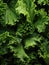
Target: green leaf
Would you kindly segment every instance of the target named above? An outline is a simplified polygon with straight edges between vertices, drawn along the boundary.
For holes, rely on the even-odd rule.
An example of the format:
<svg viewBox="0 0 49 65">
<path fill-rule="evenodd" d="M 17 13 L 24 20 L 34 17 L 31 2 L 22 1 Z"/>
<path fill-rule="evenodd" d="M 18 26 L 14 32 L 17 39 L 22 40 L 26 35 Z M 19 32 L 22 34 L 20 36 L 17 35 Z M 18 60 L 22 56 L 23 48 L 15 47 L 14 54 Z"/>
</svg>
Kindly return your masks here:
<svg viewBox="0 0 49 65">
<path fill-rule="evenodd" d="M 38 4 L 42 4 L 42 2 L 44 6 L 46 4 L 49 5 L 49 0 L 38 0 Z"/>
<path fill-rule="evenodd" d="M 10 3 L 9 6 L 5 3 L 1 3 L 1 5 L 0 6 L 3 8 L 0 8 L 1 10 L 1 17 L 0 21 L 3 21 L 1 23 L 5 25 L 7 24 L 10 25 L 15 25 L 17 20 L 18 23 L 18 17 L 16 13 L 15 12 L 14 8 L 10 7 Z M 14 5 L 13 4 L 13 6 L 14 6 Z M 3 14 L 4 14 L 4 15 L 3 16 Z"/>
<path fill-rule="evenodd" d="M 32 46 L 30 47 L 35 47 L 35 45 L 37 45 L 36 41 L 40 42 L 40 41 L 42 37 L 36 36 L 34 37 L 33 37 L 26 39 L 25 44 L 25 48 L 29 49 L 27 48 L 29 47 Z"/>
<path fill-rule="evenodd" d="M 24 14 L 24 16 L 26 16 L 28 22 L 32 22 L 36 13 L 35 7 L 37 6 L 35 5 L 33 0 L 28 0 L 30 1 L 26 0 L 18 0 L 15 6 L 16 13 L 17 12 L 20 16 L 20 14 Z"/>
<path fill-rule="evenodd" d="M 20 58 L 20 60 L 24 62 L 25 61 L 24 58 L 30 59 L 29 58 L 29 57 L 25 52 L 22 46 L 22 45 L 19 44 L 19 45 L 15 47 L 11 46 L 10 47 L 11 51 L 14 52 L 14 56 Z"/>
<path fill-rule="evenodd" d="M 9 32 L 5 31 L 7 32 L 5 32 L 1 34 L 0 35 L 0 41 L 4 42 L 7 37 L 8 35 L 9 37 Z"/>
<path fill-rule="evenodd" d="M 14 12 L 11 8 L 10 9 L 7 5 L 5 17 L 5 22 L 6 20 L 5 24 L 11 25 L 15 25 L 16 23 L 17 20 L 18 22 L 17 18 L 17 14 L 16 16 L 15 10 Z"/>
<path fill-rule="evenodd" d="M 38 51 L 39 57 L 42 57 L 47 64 L 48 65 L 49 63 L 49 49 L 48 51 L 49 47 L 49 41 L 47 40 L 42 39 L 44 40 L 43 43 L 41 43 L 40 49 Z"/>
<path fill-rule="evenodd" d="M 48 18 L 46 12 L 42 9 L 38 11 L 39 15 L 39 19 L 36 21 L 35 26 L 38 30 L 38 32 L 44 32 L 47 24 L 48 24 L 49 18 L 49 16 Z"/>
</svg>

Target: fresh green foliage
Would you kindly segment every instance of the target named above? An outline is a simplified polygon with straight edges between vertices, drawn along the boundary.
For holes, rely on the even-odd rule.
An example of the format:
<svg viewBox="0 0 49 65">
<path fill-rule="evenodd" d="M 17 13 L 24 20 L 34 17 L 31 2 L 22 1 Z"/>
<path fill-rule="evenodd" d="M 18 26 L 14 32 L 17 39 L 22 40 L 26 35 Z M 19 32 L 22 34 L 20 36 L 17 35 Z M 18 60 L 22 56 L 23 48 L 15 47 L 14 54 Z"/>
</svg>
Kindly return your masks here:
<svg viewBox="0 0 49 65">
<path fill-rule="evenodd" d="M 0 65 L 49 65 L 49 0 L 0 0 Z"/>
</svg>

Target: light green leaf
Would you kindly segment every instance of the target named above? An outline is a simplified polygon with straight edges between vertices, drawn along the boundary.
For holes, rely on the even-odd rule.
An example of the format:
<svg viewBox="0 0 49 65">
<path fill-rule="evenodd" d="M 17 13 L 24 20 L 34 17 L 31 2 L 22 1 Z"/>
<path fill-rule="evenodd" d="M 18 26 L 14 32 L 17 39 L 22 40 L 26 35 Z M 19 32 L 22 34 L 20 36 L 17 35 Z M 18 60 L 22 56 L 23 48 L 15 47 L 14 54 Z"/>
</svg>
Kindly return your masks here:
<svg viewBox="0 0 49 65">
<path fill-rule="evenodd" d="M 14 7 L 13 9 L 10 5 L 10 3 L 8 7 L 7 3 L 3 3 L 3 1 L 0 6 L 0 10 L 1 16 L 0 20 L 2 24 L 7 25 L 5 24 L 11 25 L 15 25 L 16 23 L 17 21 L 18 23 L 18 17 L 16 13 L 15 12 Z M 14 5 L 13 4 L 13 6 L 14 6 Z"/>
<path fill-rule="evenodd" d="M 14 47 L 10 46 L 11 51 L 14 52 L 14 56 L 20 58 L 21 61 L 24 61 L 24 57 L 25 58 L 29 59 L 29 57 L 25 52 L 21 44 L 17 45 L 19 46 Z"/>
<path fill-rule="evenodd" d="M 44 6 L 46 4 L 49 5 L 49 0 L 38 0 L 38 4 L 42 4 L 42 2 Z"/>
<path fill-rule="evenodd" d="M 16 14 L 13 10 L 12 12 L 12 8 L 11 10 L 7 5 L 5 17 L 5 22 L 6 20 L 5 24 L 11 25 L 15 25 L 16 23 L 17 20 L 18 22 Z"/>
<path fill-rule="evenodd" d="M 26 0 L 18 0 L 15 7 L 16 12 L 20 15 L 20 14 L 24 14 L 27 18 L 28 23 L 29 22 L 32 22 L 34 18 L 36 11 L 35 9 L 36 5 L 35 5 L 33 0 L 28 0 L 30 1 Z"/>
<path fill-rule="evenodd" d="M 30 38 L 26 39 L 25 44 L 25 48 L 31 47 L 29 46 L 35 47 L 35 45 L 37 45 L 36 41 L 40 42 L 40 41 L 42 37 L 35 36 L 35 37 Z"/>
<path fill-rule="evenodd" d="M 47 24 L 48 24 L 49 18 L 49 16 L 48 18 L 46 12 L 42 9 L 38 11 L 39 15 L 39 18 L 35 24 L 35 26 L 38 30 L 38 32 L 44 32 Z"/>
</svg>

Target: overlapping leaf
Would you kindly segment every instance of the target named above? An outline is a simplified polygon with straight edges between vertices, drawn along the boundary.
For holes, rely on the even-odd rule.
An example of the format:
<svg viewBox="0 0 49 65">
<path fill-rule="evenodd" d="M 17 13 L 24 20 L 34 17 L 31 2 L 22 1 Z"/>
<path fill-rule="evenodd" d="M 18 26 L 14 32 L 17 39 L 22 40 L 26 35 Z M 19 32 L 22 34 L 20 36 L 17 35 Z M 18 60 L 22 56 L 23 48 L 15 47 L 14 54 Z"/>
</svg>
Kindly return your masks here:
<svg viewBox="0 0 49 65">
<path fill-rule="evenodd" d="M 47 17 L 47 13 L 42 9 L 38 11 L 39 15 L 39 19 L 36 21 L 35 26 L 38 30 L 38 32 L 44 32 L 47 24 L 48 24 L 49 20 L 49 17 Z"/>
<path fill-rule="evenodd" d="M 36 46 L 34 45 L 37 45 L 36 41 L 41 42 L 39 41 L 43 38 L 42 37 L 36 36 L 34 37 L 33 37 L 26 39 L 25 44 L 25 48 L 34 47 Z"/>
<path fill-rule="evenodd" d="M 15 7 L 16 12 L 20 15 L 20 14 L 24 14 L 27 18 L 28 23 L 29 22 L 32 22 L 36 13 L 35 7 L 37 6 L 35 5 L 33 0 L 28 0 L 30 1 L 26 0 L 18 0 Z"/>
</svg>

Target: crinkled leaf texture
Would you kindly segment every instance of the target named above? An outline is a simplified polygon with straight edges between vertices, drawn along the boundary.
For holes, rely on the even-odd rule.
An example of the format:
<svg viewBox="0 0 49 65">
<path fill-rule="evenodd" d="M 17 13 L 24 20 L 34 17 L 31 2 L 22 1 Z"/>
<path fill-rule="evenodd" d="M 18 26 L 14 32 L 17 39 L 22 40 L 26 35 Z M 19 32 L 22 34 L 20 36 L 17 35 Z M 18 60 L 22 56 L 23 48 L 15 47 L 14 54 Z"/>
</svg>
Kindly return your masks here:
<svg viewBox="0 0 49 65">
<path fill-rule="evenodd" d="M 34 17 L 36 13 L 35 7 L 37 6 L 35 5 L 33 0 L 28 0 L 30 1 L 26 0 L 18 0 L 18 2 L 16 4 L 15 8 L 16 12 L 20 15 L 20 14 L 24 14 L 27 18 L 28 23 L 29 22 L 33 22 Z"/>
<path fill-rule="evenodd" d="M 7 24 L 10 25 L 15 25 L 17 20 L 18 23 L 18 18 L 16 14 L 14 9 L 12 7 L 11 8 L 9 3 L 9 7 L 6 3 L 1 3 L 0 7 L 1 6 L 2 7 L 1 10 L 2 16 L 1 14 L 2 18 L 1 17 L 2 21 L 1 19 L 2 22 L 1 23 L 5 25 Z M 4 17 L 3 15 L 4 13 Z M 3 13 L 2 14 L 2 12 L 3 12 Z"/>
<path fill-rule="evenodd" d="M 0 65 L 49 65 L 49 1 L 47 0 L 0 0 Z"/>
<path fill-rule="evenodd" d="M 31 47 L 35 47 L 37 45 L 36 41 L 40 42 L 40 41 L 42 37 L 36 36 L 35 34 L 35 37 L 30 38 L 26 39 L 25 44 L 25 48 Z"/>
</svg>

